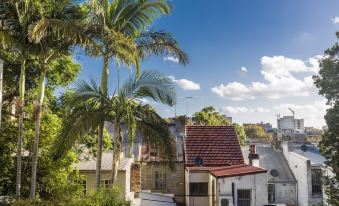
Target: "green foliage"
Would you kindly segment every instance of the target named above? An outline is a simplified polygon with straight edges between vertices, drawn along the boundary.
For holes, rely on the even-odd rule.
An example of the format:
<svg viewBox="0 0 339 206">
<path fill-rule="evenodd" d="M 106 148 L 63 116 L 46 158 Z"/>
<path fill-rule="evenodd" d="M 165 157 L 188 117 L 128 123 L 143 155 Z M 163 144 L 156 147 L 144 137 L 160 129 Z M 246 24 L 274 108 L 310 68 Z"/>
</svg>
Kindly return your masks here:
<svg viewBox="0 0 339 206">
<path fill-rule="evenodd" d="M 211 106 L 203 108 L 200 112 L 197 112 L 195 113 L 193 118 L 194 124 L 199 125 L 220 126 L 221 125 L 230 125 L 230 123 L 226 117 L 221 114 L 215 110 L 216 109 L 212 106 Z"/>
<path fill-rule="evenodd" d="M 252 139 L 270 140 L 272 139 L 272 134 L 270 133 L 266 133 L 264 129 L 261 126 L 257 125 L 246 125 L 248 126 L 244 126 L 246 134 L 246 136 Z"/>
<path fill-rule="evenodd" d="M 235 128 L 239 141 L 241 146 L 245 146 L 246 144 L 246 134 L 245 129 L 242 125 L 238 124 L 234 123 L 236 124 L 233 124 L 233 125 Z"/>
<path fill-rule="evenodd" d="M 328 197 L 328 203 L 332 205 L 339 205 L 339 136 L 339 126 L 338 122 L 339 112 L 339 54 L 339 45 L 337 42 L 333 47 L 325 51 L 325 55 L 323 59 L 320 60 L 320 68 L 319 75 L 313 77 L 315 84 L 319 90 L 319 94 L 323 95 L 327 99 L 328 103 L 331 107 L 326 113 L 325 118 L 328 128 L 322 136 L 322 139 L 320 143 L 320 149 L 321 153 L 325 156 L 326 160 L 325 164 L 332 170 L 333 175 L 329 175 L 325 174 L 323 180 L 325 187 L 325 191 Z"/>
<path fill-rule="evenodd" d="M 119 189 L 115 188 L 110 189 L 100 189 L 97 191 L 93 191 L 89 194 L 84 197 L 78 197 L 69 195 L 62 198 L 57 199 L 45 200 L 38 200 L 34 201 L 28 200 L 19 200 L 15 201 L 7 206 L 131 206 L 130 202 L 124 200 Z"/>
</svg>

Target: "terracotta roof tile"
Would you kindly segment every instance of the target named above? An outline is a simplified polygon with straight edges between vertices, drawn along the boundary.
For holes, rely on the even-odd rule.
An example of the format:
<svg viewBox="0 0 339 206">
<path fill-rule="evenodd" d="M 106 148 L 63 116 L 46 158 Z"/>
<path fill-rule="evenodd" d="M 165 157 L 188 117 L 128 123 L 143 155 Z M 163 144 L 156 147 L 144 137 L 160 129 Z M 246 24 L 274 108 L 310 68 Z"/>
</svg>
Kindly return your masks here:
<svg viewBox="0 0 339 206">
<path fill-rule="evenodd" d="M 196 157 L 200 157 L 203 159 L 204 165 L 208 167 L 215 166 L 226 166 L 244 164 L 244 160 L 242 154 L 239 142 L 235 130 L 233 126 L 186 126 L 186 136 L 185 140 L 186 154 L 186 165 L 191 166 L 195 165 L 194 160 Z"/>
</svg>

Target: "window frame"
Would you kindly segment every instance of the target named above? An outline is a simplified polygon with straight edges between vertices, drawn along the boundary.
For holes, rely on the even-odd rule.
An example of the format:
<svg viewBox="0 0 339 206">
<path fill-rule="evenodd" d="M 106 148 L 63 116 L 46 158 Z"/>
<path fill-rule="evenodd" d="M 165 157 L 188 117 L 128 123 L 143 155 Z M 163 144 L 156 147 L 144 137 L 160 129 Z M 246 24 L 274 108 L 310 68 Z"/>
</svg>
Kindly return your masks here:
<svg viewBox="0 0 339 206">
<path fill-rule="evenodd" d="M 154 173 L 154 188 L 157 190 L 163 190 L 167 188 L 167 177 L 166 172 L 158 170 L 157 169 Z"/>
<path fill-rule="evenodd" d="M 251 206 L 252 202 L 252 193 L 251 189 L 237 189 L 237 205 L 240 206 Z M 243 194 L 247 193 L 250 195 L 247 197 L 238 197 L 240 196 L 239 193 L 242 192 L 243 192 Z"/>
<path fill-rule="evenodd" d="M 275 184 L 268 184 L 267 190 L 268 192 L 268 203 L 274 203 L 276 202 L 275 193 Z M 270 190 L 271 189 L 273 190 Z"/>
<path fill-rule="evenodd" d="M 189 195 L 192 196 L 208 196 L 208 182 L 190 182 L 189 185 Z M 193 187 L 194 186 L 196 187 Z"/>
<path fill-rule="evenodd" d="M 101 187 L 107 189 L 105 188 L 109 188 L 112 184 L 112 183 L 111 179 L 101 179 L 100 181 L 100 185 Z"/>
<path fill-rule="evenodd" d="M 312 196 L 315 196 L 322 195 L 322 184 L 321 180 L 322 176 L 322 170 L 320 169 L 311 169 L 311 182 Z"/>
</svg>

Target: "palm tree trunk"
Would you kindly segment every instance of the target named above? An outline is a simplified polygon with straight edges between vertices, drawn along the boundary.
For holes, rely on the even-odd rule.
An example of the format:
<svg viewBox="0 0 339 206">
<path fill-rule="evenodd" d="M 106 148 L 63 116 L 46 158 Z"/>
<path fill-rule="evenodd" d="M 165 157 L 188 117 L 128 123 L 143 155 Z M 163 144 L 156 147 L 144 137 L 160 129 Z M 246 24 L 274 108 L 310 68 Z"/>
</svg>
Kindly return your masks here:
<svg viewBox="0 0 339 206">
<path fill-rule="evenodd" d="M 17 105 L 18 111 L 18 117 L 19 121 L 18 130 L 18 134 L 17 153 L 17 159 L 16 180 L 16 197 L 20 199 L 21 181 L 21 169 L 22 149 L 23 129 L 24 104 L 25 84 L 25 67 L 26 59 L 23 59 L 21 63 L 20 73 L 19 86 L 19 92 L 18 107 Z"/>
<path fill-rule="evenodd" d="M 116 182 L 117 178 L 118 170 L 120 162 L 120 158 L 122 142 L 122 137 L 121 128 L 119 124 L 115 120 L 115 142 L 113 154 L 113 158 L 111 175 L 112 183 L 113 184 Z"/>
<path fill-rule="evenodd" d="M 3 83 L 3 61 L 4 60 L 0 59 L 0 129 L 1 127 L 1 120 L 2 114 L 1 116 L 2 112 L 2 96 L 3 90 L 2 92 L 3 88 L 3 85 L 2 87 Z"/>
<path fill-rule="evenodd" d="M 98 143 L 97 157 L 96 168 L 96 183 L 95 185 L 97 190 L 100 186 L 101 176 L 101 168 L 102 156 L 103 140 L 103 136 L 104 122 L 102 122 L 99 126 Z"/>
<path fill-rule="evenodd" d="M 102 156 L 103 138 L 104 120 L 105 119 L 102 119 L 102 123 L 99 125 L 98 144 L 97 154 L 96 171 L 96 188 L 97 190 L 100 186 L 101 174 L 101 164 Z M 102 95 L 106 95 L 107 94 L 108 80 L 108 65 L 109 59 L 107 55 L 104 55 L 103 60 L 102 74 L 101 85 L 101 89 Z M 100 103 L 103 104 L 103 102 Z"/>
<path fill-rule="evenodd" d="M 39 84 L 37 104 L 34 112 L 35 120 L 35 133 L 33 147 L 32 167 L 31 182 L 30 195 L 30 199 L 35 199 L 36 181 L 37 166 L 38 154 L 39 153 L 38 149 L 40 132 L 41 118 L 41 112 L 44 99 L 45 90 L 45 86 L 46 72 L 45 66 L 42 67 L 44 67 L 39 80 Z"/>
</svg>

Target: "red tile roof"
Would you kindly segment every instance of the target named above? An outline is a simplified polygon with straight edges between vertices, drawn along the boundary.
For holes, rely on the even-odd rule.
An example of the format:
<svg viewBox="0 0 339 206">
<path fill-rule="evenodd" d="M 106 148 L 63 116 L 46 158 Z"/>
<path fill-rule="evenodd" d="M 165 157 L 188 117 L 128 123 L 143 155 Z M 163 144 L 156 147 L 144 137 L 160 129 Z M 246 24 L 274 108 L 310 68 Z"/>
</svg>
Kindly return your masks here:
<svg viewBox="0 0 339 206">
<path fill-rule="evenodd" d="M 267 170 L 257 167 L 249 165 L 242 164 L 242 165 L 225 166 L 221 167 L 195 167 L 197 166 L 191 167 L 187 167 L 188 170 L 192 172 L 206 171 L 210 173 L 216 177 L 226 177 L 241 176 L 254 174 L 263 173 L 267 173 Z"/>
<path fill-rule="evenodd" d="M 186 154 L 186 166 L 195 166 L 194 158 L 198 157 L 202 158 L 203 162 L 204 162 L 203 166 L 210 167 L 235 165 L 244 164 L 244 160 L 242 154 L 239 141 L 234 126 L 186 126 L 186 136 L 185 140 Z"/>
</svg>

